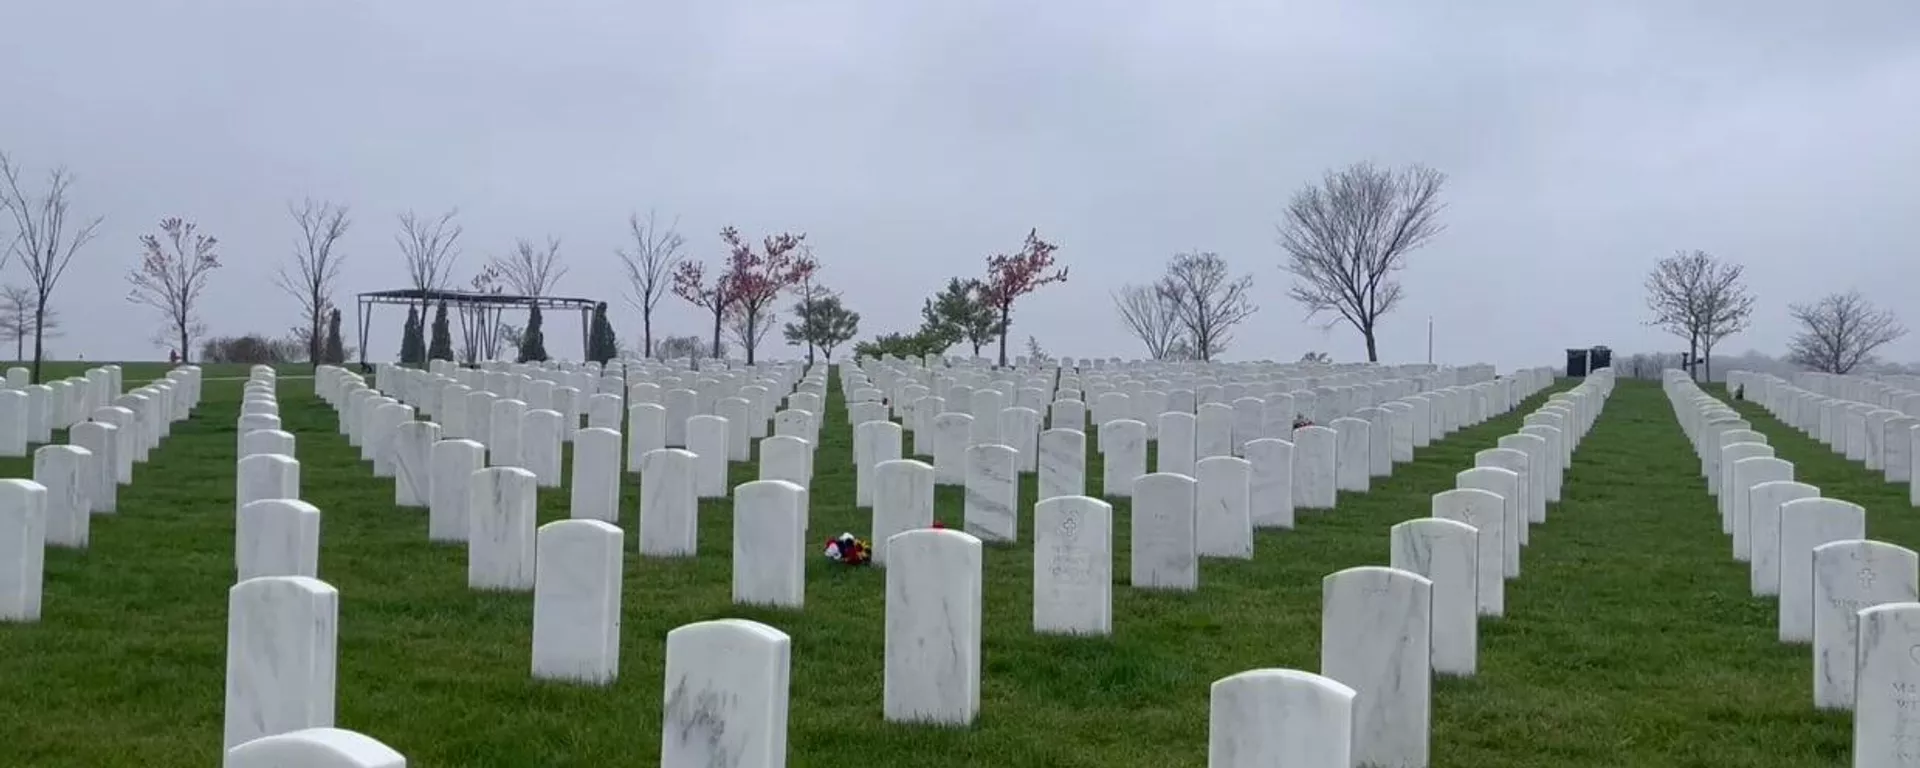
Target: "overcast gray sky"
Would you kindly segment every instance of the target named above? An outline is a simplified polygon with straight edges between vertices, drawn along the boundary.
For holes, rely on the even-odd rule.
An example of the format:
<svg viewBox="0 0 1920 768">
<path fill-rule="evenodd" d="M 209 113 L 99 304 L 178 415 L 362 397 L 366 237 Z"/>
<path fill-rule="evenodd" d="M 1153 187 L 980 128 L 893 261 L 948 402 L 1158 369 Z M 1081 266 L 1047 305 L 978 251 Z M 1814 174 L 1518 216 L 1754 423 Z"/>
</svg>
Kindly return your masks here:
<svg viewBox="0 0 1920 768">
<path fill-rule="evenodd" d="M 1363 360 L 1361 337 L 1345 326 L 1324 332 L 1289 301 L 1272 228 L 1289 195 L 1330 168 L 1358 161 L 1428 164 L 1449 174 L 1445 234 L 1411 259 L 1405 304 L 1386 320 L 1380 346 L 1387 361 L 1424 361 L 1427 317 L 1433 317 L 1441 363 L 1551 364 L 1573 345 L 1608 344 L 1621 353 L 1684 348 L 1643 325 L 1642 275 L 1673 249 L 1698 248 L 1744 263 L 1761 307 L 1751 330 L 1722 349 L 1781 351 L 1791 331 L 1785 305 L 1854 286 L 1908 316 L 1920 268 L 1909 231 L 1920 212 L 1920 5 L 1908 0 L 1797 2 L 1093 2 L 665 2 L 0 0 L 0 146 L 35 173 L 61 163 L 77 174 L 76 212 L 108 219 L 55 294 L 68 326 L 54 351 L 98 360 L 165 357 L 147 341 L 154 314 L 123 299 L 139 236 L 166 215 L 186 216 L 222 239 L 224 261 L 202 310 L 214 334 L 284 333 L 300 312 L 269 280 L 292 250 L 287 200 L 310 195 L 351 205 L 354 219 L 339 296 L 406 285 L 393 237 L 397 212 L 461 209 L 463 278 L 518 237 L 561 236 L 569 271 L 555 292 L 612 300 L 622 341 L 638 335 L 638 314 L 619 301 L 626 215 L 651 208 L 679 220 L 694 257 L 717 261 L 720 228 L 806 231 L 832 285 L 863 315 L 862 337 L 916 326 L 920 302 L 950 276 L 980 274 L 986 254 L 1015 249 L 1031 226 L 1056 243 L 1073 276 L 1018 305 L 1014 331 L 1059 355 L 1140 355 L 1112 313 L 1109 290 L 1152 277 L 1173 251 L 1215 250 L 1255 277 L 1262 311 L 1240 332 L 1229 359 L 1294 359 L 1308 349 Z M 374 322 L 373 357 L 392 359 L 402 315 L 389 310 Z M 697 311 L 670 297 L 662 329 L 700 333 Z M 1920 336 L 1887 349 L 1895 360 L 1920 360 Z M 577 357 L 570 325 L 555 353 Z"/>
</svg>

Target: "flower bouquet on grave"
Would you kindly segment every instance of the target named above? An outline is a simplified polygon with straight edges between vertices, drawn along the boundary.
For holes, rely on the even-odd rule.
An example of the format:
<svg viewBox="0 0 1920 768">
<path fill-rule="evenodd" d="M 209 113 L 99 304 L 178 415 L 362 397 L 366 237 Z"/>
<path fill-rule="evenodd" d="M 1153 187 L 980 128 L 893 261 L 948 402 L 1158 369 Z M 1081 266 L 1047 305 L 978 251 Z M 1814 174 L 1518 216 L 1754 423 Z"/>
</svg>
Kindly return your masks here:
<svg viewBox="0 0 1920 768">
<path fill-rule="evenodd" d="M 1293 428 L 1295 430 L 1314 425 L 1312 421 L 1303 415 L 1297 415 L 1293 422 Z"/>
<path fill-rule="evenodd" d="M 829 560 L 848 565 L 857 566 L 869 564 L 871 557 L 871 549 L 867 542 L 849 533 L 843 533 L 837 537 L 831 538 L 826 542 L 824 554 Z"/>
</svg>

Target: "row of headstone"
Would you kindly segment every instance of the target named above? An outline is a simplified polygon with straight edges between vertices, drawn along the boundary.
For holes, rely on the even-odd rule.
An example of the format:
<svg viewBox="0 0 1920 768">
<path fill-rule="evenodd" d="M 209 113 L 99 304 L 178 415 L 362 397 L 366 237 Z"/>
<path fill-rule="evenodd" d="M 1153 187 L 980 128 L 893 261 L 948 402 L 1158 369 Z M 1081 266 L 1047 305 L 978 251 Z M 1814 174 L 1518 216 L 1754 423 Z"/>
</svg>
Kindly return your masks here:
<svg viewBox="0 0 1920 768">
<path fill-rule="evenodd" d="M 1812 373 L 1797 374 L 1795 383 L 1775 376 L 1735 370 L 1728 377 L 1728 389 L 1741 391 L 1744 398 L 1757 403 L 1782 422 L 1822 442 L 1843 456 L 1881 474 L 1888 483 L 1907 483 L 1911 506 L 1920 507 L 1920 391 L 1861 377 Z"/>
<path fill-rule="evenodd" d="M 406 765 L 403 756 L 370 737 L 334 728 L 339 594 L 333 586 L 307 576 L 262 576 L 243 581 L 230 589 L 223 741 L 227 768 L 392 768 Z M 755 621 L 725 619 L 685 625 L 667 633 L 660 764 L 688 768 L 711 765 L 782 766 L 786 757 L 791 641 L 784 633 Z M 600 521 L 569 520 L 549 524 L 541 529 L 543 586 L 536 594 L 533 669 L 537 678 L 609 683 L 608 664 L 618 663 L 618 591 L 611 598 L 572 591 L 575 580 L 596 580 L 612 569 L 617 590 L 620 531 Z"/>
<path fill-rule="evenodd" d="M 1556 394 L 1528 419 L 1523 431 L 1476 455 L 1476 467 L 1458 474 L 1456 488 L 1433 496 L 1430 516 L 1398 523 L 1389 530 L 1389 565 L 1349 568 L 1324 578 L 1320 676 L 1290 670 L 1257 670 L 1216 684 L 1210 747 L 1216 765 L 1366 765 L 1427 766 L 1430 761 L 1431 680 L 1435 676 L 1474 676 L 1477 672 L 1478 618 L 1504 616 L 1504 582 L 1518 577 L 1517 547 L 1531 524 L 1545 521 L 1544 488 L 1557 486 L 1575 447 L 1596 420 L 1615 383 L 1610 370 L 1602 369 L 1571 390 Z M 1299 709 L 1268 710 L 1286 713 L 1285 722 L 1260 722 L 1249 717 L 1250 702 L 1300 701 Z"/>
<path fill-rule="evenodd" d="M 86 377 L 66 382 L 61 394 L 83 393 L 81 406 L 105 402 L 80 421 L 68 423 L 66 411 L 46 410 L 11 412 L 4 403 L 19 404 L 26 396 L 19 387 L 0 392 L 0 432 L 14 433 L 0 442 L 27 441 L 29 421 L 34 432 L 51 422 L 67 430 L 68 445 L 42 445 L 33 452 L 33 479 L 0 479 L 0 622 L 38 622 L 42 612 L 46 547 L 86 550 L 90 545 L 93 516 L 117 514 L 119 486 L 133 483 L 135 464 L 146 462 L 177 421 L 189 418 L 198 401 L 200 368 L 189 366 L 178 367 L 160 379 L 120 396 L 112 394 L 122 375 L 117 365 L 91 369 Z M 39 392 L 26 383 L 25 368 L 9 369 L 8 384 Z M 51 413 L 53 422 L 39 421 Z"/>
<path fill-rule="evenodd" d="M 1778 638 L 1781 643 L 1810 645 L 1814 707 L 1854 712 L 1854 766 L 1903 765 L 1915 752 L 1904 735 L 1920 680 L 1908 650 L 1920 646 L 1920 554 L 1899 545 L 1867 539 L 1865 509 L 1859 505 L 1822 496 L 1820 488 L 1795 480 L 1793 464 L 1777 457 L 1766 436 L 1725 403 L 1702 391 L 1686 372 L 1669 369 L 1664 375 L 1664 387 L 1680 424 L 1702 461 L 1702 474 L 1720 512 L 1723 532 L 1731 536 L 1734 560 L 1748 564 L 1752 595 L 1778 598 Z M 1805 402 L 1804 391 L 1778 381 L 1766 383 L 1754 376 L 1730 380 L 1730 384 L 1779 403 Z M 1798 414 L 1798 405 L 1782 411 Z"/>
</svg>

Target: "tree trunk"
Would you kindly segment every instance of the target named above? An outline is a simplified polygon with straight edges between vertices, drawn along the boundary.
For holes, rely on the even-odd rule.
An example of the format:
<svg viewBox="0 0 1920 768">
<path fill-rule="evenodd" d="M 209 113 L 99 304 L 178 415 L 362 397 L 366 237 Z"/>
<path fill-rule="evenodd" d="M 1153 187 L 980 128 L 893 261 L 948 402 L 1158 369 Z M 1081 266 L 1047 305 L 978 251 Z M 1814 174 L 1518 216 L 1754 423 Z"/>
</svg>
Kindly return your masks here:
<svg viewBox="0 0 1920 768">
<path fill-rule="evenodd" d="M 1007 339 L 1010 328 L 1009 318 L 1010 314 L 1010 305 L 1002 305 L 1000 317 L 1000 330 L 998 342 L 998 367 L 1003 368 L 1007 367 Z"/>
<path fill-rule="evenodd" d="M 643 306 L 643 359 L 652 359 L 653 353 L 653 342 L 651 322 L 651 309 Z"/>
<path fill-rule="evenodd" d="M 36 306 L 35 315 L 34 342 L 34 357 L 32 381 L 37 384 L 44 381 L 42 374 L 43 352 L 43 334 L 46 305 L 45 299 L 43 296 Z"/>
<path fill-rule="evenodd" d="M 1699 355 L 1699 342 L 1697 336 L 1690 335 L 1689 340 L 1689 348 L 1687 366 L 1687 371 L 1691 380 L 1699 381 L 1698 371 L 1700 366 Z"/>
<path fill-rule="evenodd" d="M 1701 351 L 1701 358 L 1700 362 L 1703 369 L 1704 379 L 1705 382 L 1711 383 L 1711 364 L 1712 346 L 1705 346 Z"/>
<path fill-rule="evenodd" d="M 741 340 L 743 345 L 746 364 L 750 366 L 754 363 L 756 349 L 757 315 L 757 310 L 749 309 L 746 313 L 744 324 L 745 332 Z"/>
<path fill-rule="evenodd" d="M 1376 339 L 1374 330 L 1371 328 L 1365 328 L 1363 331 L 1369 363 L 1378 363 L 1378 356 Z"/>
<path fill-rule="evenodd" d="M 188 327 L 186 323 L 182 323 L 179 327 L 180 349 L 180 364 L 185 365 L 189 364 L 189 351 Z"/>
<path fill-rule="evenodd" d="M 711 357 L 718 360 L 721 356 L 721 337 L 724 306 L 716 304 L 714 315 Z"/>
</svg>

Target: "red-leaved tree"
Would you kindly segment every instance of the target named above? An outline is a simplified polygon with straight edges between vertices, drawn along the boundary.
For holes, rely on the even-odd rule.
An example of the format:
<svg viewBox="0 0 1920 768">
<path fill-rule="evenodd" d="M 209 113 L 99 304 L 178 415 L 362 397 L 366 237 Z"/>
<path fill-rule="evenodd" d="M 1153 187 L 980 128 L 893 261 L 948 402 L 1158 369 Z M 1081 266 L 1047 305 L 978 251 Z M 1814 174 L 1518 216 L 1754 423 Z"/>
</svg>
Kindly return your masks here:
<svg viewBox="0 0 1920 768">
<path fill-rule="evenodd" d="M 731 226 L 720 232 L 729 249 L 727 269 L 722 278 L 730 304 L 727 310 L 738 316 L 746 363 L 753 364 L 759 339 L 765 335 L 764 329 L 773 322 L 772 306 L 782 293 L 806 281 L 818 267 L 804 243 L 805 234 L 784 233 L 765 237 L 758 252 Z"/>
<path fill-rule="evenodd" d="M 705 265 L 694 261 L 682 261 L 673 269 L 672 290 L 675 295 L 709 312 L 713 317 L 712 334 L 712 358 L 721 358 L 721 335 L 724 319 L 734 303 L 729 280 L 725 272 L 716 276 L 709 285 Z"/>
<path fill-rule="evenodd" d="M 998 366 L 1007 366 L 1007 344 L 1011 311 L 1017 300 L 1045 285 L 1065 281 L 1068 274 L 1067 268 L 1054 269 L 1054 256 L 1057 246 L 1039 238 L 1036 229 L 1030 231 L 1021 250 L 1013 254 L 997 254 L 988 258 L 988 274 L 983 287 L 983 296 L 987 304 L 997 312 L 999 332 L 998 353 Z"/>
<path fill-rule="evenodd" d="M 128 300 L 151 307 L 164 315 L 170 331 L 177 335 L 181 363 L 187 363 L 193 349 L 192 338 L 204 332 L 195 311 L 195 304 L 207 285 L 213 271 L 221 266 L 215 247 L 217 238 L 197 233 L 195 225 L 180 218 L 175 217 L 162 220 L 159 225 L 166 239 L 153 235 L 145 235 L 140 238 L 144 251 L 140 264 L 127 275 L 132 288 Z M 156 342 L 171 343 L 165 335 L 156 335 Z"/>
</svg>

